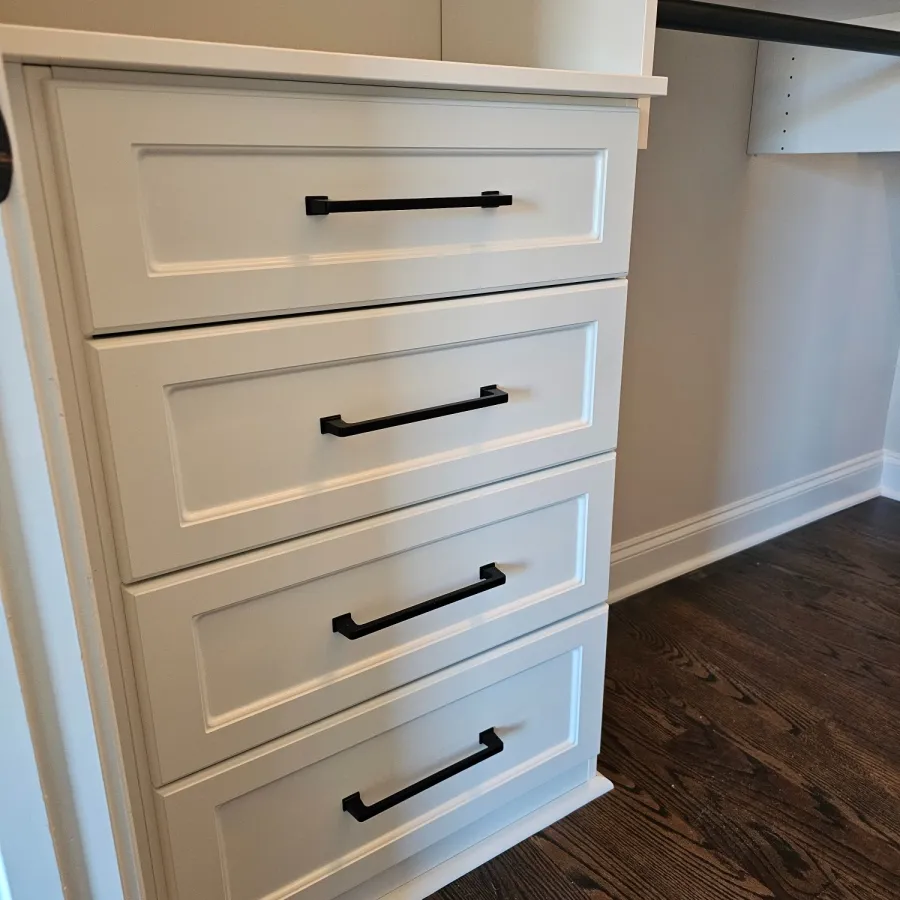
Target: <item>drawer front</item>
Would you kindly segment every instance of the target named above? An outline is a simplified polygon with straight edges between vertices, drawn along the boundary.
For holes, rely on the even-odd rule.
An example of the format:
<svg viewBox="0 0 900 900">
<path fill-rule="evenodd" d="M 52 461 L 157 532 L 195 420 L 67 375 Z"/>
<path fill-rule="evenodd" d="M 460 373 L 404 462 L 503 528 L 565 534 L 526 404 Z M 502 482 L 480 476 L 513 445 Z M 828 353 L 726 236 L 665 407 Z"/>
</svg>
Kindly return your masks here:
<svg viewBox="0 0 900 900">
<path fill-rule="evenodd" d="M 74 211 L 71 224 L 83 270 L 81 290 L 88 331 L 102 332 L 355 305 L 414 300 L 625 275 L 628 265 L 638 121 L 636 108 L 413 95 L 384 96 L 326 92 L 300 94 L 274 90 L 223 89 L 53 81 L 47 86 L 57 104 L 56 135 Z M 308 215 L 305 198 L 324 195 L 335 201 L 472 197 L 487 190 L 512 196 L 512 205 L 493 208 L 394 209 Z"/>
<path fill-rule="evenodd" d="M 127 581 L 178 568 L 575 459 L 610 451 L 616 442 L 626 288 L 622 281 L 144 336 L 102 339 L 91 342 L 109 485 L 116 517 L 123 578 Z M 335 417 L 352 424 L 388 417 L 377 430 L 344 436 L 322 432 Z M 439 416 L 402 425 L 394 415 L 444 406 Z"/>
<path fill-rule="evenodd" d="M 157 753 L 156 783 L 166 783 L 529 632 L 597 605 L 607 597 L 613 492 L 614 459 L 611 455 L 516 479 L 344 527 L 180 575 L 151 581 L 125 590 L 143 685 L 148 744 Z M 347 621 L 348 615 L 363 631 L 356 634 Z"/>
<path fill-rule="evenodd" d="M 596 756 L 599 746 L 607 608 L 602 607 L 436 674 L 158 792 L 173 893 L 178 900 L 261 900 L 274 897 L 330 900 L 480 818 L 493 809 Z M 383 802 L 389 807 L 367 819 Z"/>
</svg>

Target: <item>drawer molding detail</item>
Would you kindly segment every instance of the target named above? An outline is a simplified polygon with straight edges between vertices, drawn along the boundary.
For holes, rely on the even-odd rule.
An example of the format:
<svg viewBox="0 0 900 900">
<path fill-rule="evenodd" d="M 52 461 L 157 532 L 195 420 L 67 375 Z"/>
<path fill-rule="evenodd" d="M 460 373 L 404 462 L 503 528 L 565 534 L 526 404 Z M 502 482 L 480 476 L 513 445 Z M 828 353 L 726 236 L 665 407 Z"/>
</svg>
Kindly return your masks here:
<svg viewBox="0 0 900 900">
<path fill-rule="evenodd" d="M 92 340 L 88 345 L 121 573 L 127 583 L 500 480 L 613 450 L 616 444 L 627 287 L 623 280 L 288 319 Z M 339 412 L 350 422 L 459 401 L 478 384 L 498 383 L 504 391 L 478 401 L 504 402 L 502 408 L 472 409 L 462 419 L 430 418 L 397 428 L 378 429 L 343 440 L 321 434 L 320 419 Z"/>
<path fill-rule="evenodd" d="M 106 786 L 90 809 L 130 897 L 184 900 L 415 900 L 613 787 L 597 770 L 603 704 L 614 477 L 641 93 L 661 93 L 665 79 L 331 54 L 1 26 L 9 89 L 0 138 L 18 135 L 16 235 L 8 250 L 15 278 L 14 343 L 29 347 L 40 415 L 51 473 Z"/>
<path fill-rule="evenodd" d="M 602 603 L 607 597 L 615 459 L 609 455 L 528 475 L 126 588 L 124 594 L 138 677 L 144 723 L 155 783 L 165 784 L 419 678 Z M 352 641 L 334 631 L 334 619 L 351 612 L 359 622 L 371 622 L 460 589 L 460 574 L 484 564 L 485 558 L 494 560 L 506 582 Z"/>
<path fill-rule="evenodd" d="M 157 791 L 161 816 L 166 825 L 165 851 L 175 896 L 187 900 L 262 900 L 273 897 L 332 900 L 438 842 L 484 819 L 519 797 L 595 758 L 599 748 L 608 607 L 602 606 L 440 671 Z M 363 795 L 388 796 L 433 774 L 436 765 L 471 761 L 473 728 L 493 729 L 504 750 L 459 771 L 361 824 L 341 808 L 349 780 Z"/>
<path fill-rule="evenodd" d="M 53 139 L 67 174 L 67 194 L 77 214 L 69 221 L 72 252 L 85 276 L 78 286 L 84 332 L 97 334 L 423 300 L 621 277 L 628 271 L 639 117 L 637 107 L 485 98 L 302 90 L 248 90 L 246 84 L 233 90 L 52 79 L 45 88 L 58 113 L 52 124 Z M 504 193 L 472 196 L 473 186 L 502 185 Z M 340 210 L 370 209 L 350 215 L 332 215 Z M 471 201 L 484 209 L 459 208 Z"/>
</svg>

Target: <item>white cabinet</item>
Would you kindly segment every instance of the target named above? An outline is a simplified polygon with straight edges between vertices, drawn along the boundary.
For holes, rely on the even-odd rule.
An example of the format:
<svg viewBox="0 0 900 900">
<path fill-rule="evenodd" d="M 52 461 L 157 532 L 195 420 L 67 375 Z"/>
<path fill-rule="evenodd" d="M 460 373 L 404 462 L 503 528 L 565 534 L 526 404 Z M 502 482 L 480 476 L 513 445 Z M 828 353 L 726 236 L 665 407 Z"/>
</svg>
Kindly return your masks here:
<svg viewBox="0 0 900 900">
<path fill-rule="evenodd" d="M 419 299 L 624 275 L 628 267 L 638 110 L 572 103 L 497 101 L 470 98 L 276 90 L 254 91 L 236 86 L 217 91 L 103 83 L 54 83 L 47 89 L 58 110 L 56 140 L 71 184 L 73 252 L 83 264 L 82 302 L 88 331 L 101 332 Z M 364 211 L 344 211 L 348 202 L 369 203 Z M 429 209 L 403 208 L 410 201 L 426 202 Z M 481 196 L 493 190 L 502 196 L 496 201 Z"/>
<path fill-rule="evenodd" d="M 607 593 L 614 459 L 606 456 L 508 481 L 179 574 L 125 589 L 146 696 L 144 713 L 148 742 L 158 758 L 157 783 L 166 783 L 518 636 L 595 606 Z"/>
<path fill-rule="evenodd" d="M 600 740 L 612 505 L 639 98 L 664 91 L 664 80 L 639 75 L 552 71 L 1 28 L 17 131 L 17 186 L 24 187 L 36 266 L 16 269 L 33 320 L 46 317 L 54 339 L 45 348 L 64 398 L 46 433 L 67 445 L 54 474 L 71 532 L 66 558 L 87 593 L 78 616 L 105 753 L 120 765 L 104 773 L 117 813 L 116 845 L 134 861 L 129 887 L 136 900 L 376 899 L 402 888 L 404 898 L 419 898 L 612 787 L 594 768 Z"/>
<path fill-rule="evenodd" d="M 123 577 L 130 581 L 532 470 L 612 450 L 616 441 L 626 291 L 624 282 L 615 282 L 219 327 L 92 341 L 87 349 L 98 375 L 97 407 L 106 426 L 106 469 L 119 520 L 119 552 Z M 403 423 L 430 410 L 440 415 Z M 376 428 L 358 434 L 351 426 Z"/>
<path fill-rule="evenodd" d="M 272 897 L 329 900 L 474 822 L 518 796 L 594 757 L 598 749 L 607 609 L 601 608 L 429 677 L 158 792 L 159 805 L 167 824 L 169 873 L 177 900 L 261 900 Z"/>
</svg>

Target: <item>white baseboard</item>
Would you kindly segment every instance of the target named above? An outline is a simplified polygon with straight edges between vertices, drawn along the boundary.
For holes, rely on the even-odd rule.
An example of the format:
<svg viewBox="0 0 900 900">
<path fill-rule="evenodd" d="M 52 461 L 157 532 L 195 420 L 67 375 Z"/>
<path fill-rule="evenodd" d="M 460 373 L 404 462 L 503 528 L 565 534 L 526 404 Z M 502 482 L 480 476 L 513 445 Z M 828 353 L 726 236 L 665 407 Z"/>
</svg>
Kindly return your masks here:
<svg viewBox="0 0 900 900">
<path fill-rule="evenodd" d="M 836 466 L 662 529 L 615 545 L 612 554 L 610 602 L 620 600 L 809 523 L 882 494 L 883 476 L 887 485 L 887 466 L 884 453 L 879 451 Z M 900 500 L 900 456 L 895 456 L 892 463 L 893 484 L 897 496 Z"/>
<path fill-rule="evenodd" d="M 604 776 L 597 774 L 586 783 L 507 826 L 455 856 L 384 896 L 381 900 L 421 900 L 428 897 L 448 884 L 585 805 L 613 789 L 613 784 Z"/>
<path fill-rule="evenodd" d="M 891 499 L 900 501 L 900 453 L 894 453 L 887 450 L 884 455 L 884 465 L 882 481 L 882 495 Z"/>
<path fill-rule="evenodd" d="M 456 879 L 579 808 L 613 789 L 613 783 L 596 771 L 596 758 L 591 758 L 562 773 L 458 831 L 403 860 L 341 896 L 338 900 L 422 900 Z"/>
</svg>

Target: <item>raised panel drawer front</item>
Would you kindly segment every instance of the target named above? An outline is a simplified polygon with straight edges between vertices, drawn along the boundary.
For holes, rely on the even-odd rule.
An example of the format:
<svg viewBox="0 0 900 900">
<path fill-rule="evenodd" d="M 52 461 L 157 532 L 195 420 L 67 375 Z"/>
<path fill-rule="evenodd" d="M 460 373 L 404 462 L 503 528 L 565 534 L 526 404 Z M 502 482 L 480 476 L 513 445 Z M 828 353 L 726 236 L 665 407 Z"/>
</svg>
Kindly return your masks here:
<svg viewBox="0 0 900 900">
<path fill-rule="evenodd" d="M 94 368 L 107 476 L 113 503 L 123 579 L 129 581 L 249 549 L 616 448 L 626 288 L 620 281 L 137 336 L 96 339 L 88 344 Z"/>
<path fill-rule="evenodd" d="M 261 900 L 265 898 L 330 900 L 596 755 L 599 749 L 607 611 L 605 605 L 440 672 L 158 791 L 173 900 Z"/>
<path fill-rule="evenodd" d="M 458 295 L 622 276 L 628 267 L 638 123 L 637 108 L 548 100 L 480 99 L 449 93 L 340 92 L 296 93 L 277 86 L 248 91 L 248 80 L 216 89 L 208 78 L 202 87 L 51 81 L 47 85 L 57 110 L 55 135 L 72 209 L 70 224 L 82 273 L 81 290 L 87 330 L 101 332 Z M 480 204 L 434 208 L 401 208 L 421 199 L 460 202 L 467 197 Z M 481 204 L 481 193 L 495 191 L 512 200 L 510 205 Z M 347 201 L 375 201 L 379 208 L 348 212 L 339 206 Z M 321 201 L 306 202 L 322 196 L 339 205 L 326 214 Z"/>
<path fill-rule="evenodd" d="M 602 603 L 607 597 L 615 457 L 609 455 L 530 475 L 375 518 L 125 589 L 142 679 L 148 742 L 158 755 L 157 783 L 166 783 L 529 632 Z"/>
</svg>

